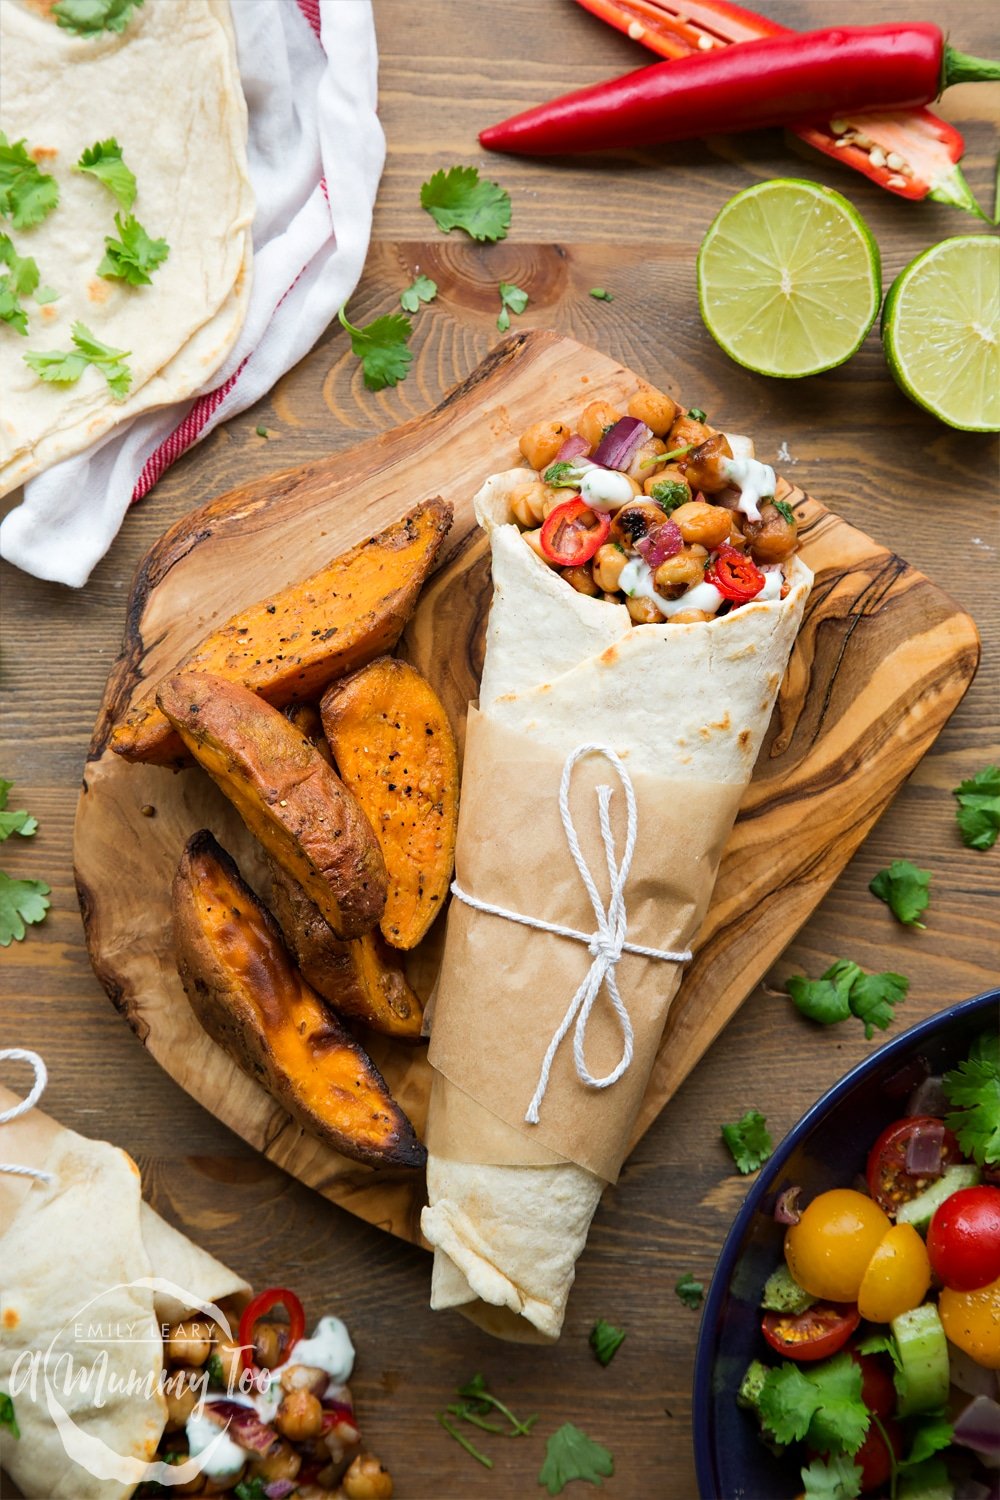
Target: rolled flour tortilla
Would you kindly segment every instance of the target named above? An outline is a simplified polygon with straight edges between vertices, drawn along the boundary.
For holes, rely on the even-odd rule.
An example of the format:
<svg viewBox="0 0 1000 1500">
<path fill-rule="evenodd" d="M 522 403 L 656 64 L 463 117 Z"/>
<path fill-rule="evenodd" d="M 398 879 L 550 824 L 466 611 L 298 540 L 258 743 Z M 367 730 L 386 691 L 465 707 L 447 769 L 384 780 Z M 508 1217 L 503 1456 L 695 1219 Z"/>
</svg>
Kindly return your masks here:
<svg viewBox="0 0 1000 1500">
<path fill-rule="evenodd" d="M 488 625 L 479 710 L 488 721 L 522 737 L 527 775 L 535 745 L 566 754 L 585 740 L 608 744 L 624 758 L 631 773 L 678 781 L 732 787 L 730 824 L 758 754 L 811 587 L 812 573 L 797 557 L 791 564 L 791 588 L 784 600 L 754 602 L 705 623 L 634 626 L 626 608 L 576 592 L 534 555 L 509 517 L 509 494 L 536 475 L 518 469 L 489 478 L 475 500 L 477 518 L 490 536 L 494 593 Z M 457 1109 L 475 1137 L 475 1111 L 455 1081 L 436 1076 L 429 1120 L 428 1205 L 422 1216 L 422 1231 L 434 1249 L 431 1307 L 458 1308 L 486 1331 L 517 1341 L 547 1341 L 558 1337 L 577 1260 L 607 1178 L 571 1160 L 538 1157 L 531 1125 L 492 1122 L 481 1134 L 494 1145 L 497 1130 L 521 1132 L 525 1164 L 497 1164 L 510 1145 L 475 1156 L 475 1145 L 438 1153 L 434 1148 L 436 1118 Z M 693 935 L 705 913 L 721 847 L 717 829 L 713 831 L 710 877 L 687 929 Z M 680 983 L 681 970 L 663 965 L 669 999 Z M 500 919 L 464 909 L 458 920 L 497 923 Z M 522 985 L 525 1004 L 546 979 L 542 963 L 535 987 Z M 539 1063 L 552 1033 L 537 1036 Z M 481 986 L 481 976 L 467 975 L 469 993 Z M 457 863 L 462 863 L 463 829 L 460 820 Z M 437 998 L 436 1027 L 446 990 Z M 552 858 L 567 859 L 565 849 L 552 851 Z"/>
<path fill-rule="evenodd" d="M 229 0 L 145 0 L 122 32 L 80 37 L 59 27 L 41 0 L 3 0 L 0 10 L 3 79 L 0 126 L 12 144 L 22 139 L 59 186 L 60 203 L 40 224 L 20 231 L 3 222 L 18 255 L 36 260 L 42 284 L 60 295 L 45 306 L 26 296 L 28 335 L 4 327 L 0 347 L 0 495 L 98 440 L 108 430 L 142 411 L 183 399 L 204 387 L 232 348 L 245 318 L 251 283 L 253 195 L 246 162 L 247 112 L 241 86 Z M 153 239 L 166 239 L 170 255 L 152 274 L 150 285 L 135 287 L 97 275 L 106 236 L 118 237 L 113 217 L 123 206 L 95 176 L 73 170 L 84 149 L 114 136 L 138 184 L 132 212 Z M 71 326 L 79 320 L 103 343 L 128 352 L 132 383 L 127 399 L 115 401 L 101 370 L 89 365 L 72 385 L 45 384 L 23 360 L 26 351 L 72 350 Z"/>
<path fill-rule="evenodd" d="M 139 1169 L 125 1152 L 107 1143 L 81 1137 L 36 1109 L 0 1127 L 0 1159 L 52 1173 L 52 1184 L 0 1173 L 0 1391 L 12 1395 L 20 1437 L 0 1426 L 0 1465 L 29 1500 L 123 1500 L 132 1494 L 156 1451 L 165 1426 L 166 1407 L 157 1383 L 163 1367 L 162 1325 L 175 1323 L 186 1311 L 250 1290 L 249 1285 L 169 1225 L 142 1201 Z M 64 1388 L 70 1358 L 74 1373 L 95 1371 L 106 1361 L 103 1382 Z M 17 1097 L 0 1087 L 0 1112 L 17 1103 Z M 148 1380 L 150 1391 L 122 1389 L 130 1380 Z M 66 1416 L 51 1406 L 53 1393 Z M 121 1463 L 135 1474 L 121 1478 Z"/>
</svg>

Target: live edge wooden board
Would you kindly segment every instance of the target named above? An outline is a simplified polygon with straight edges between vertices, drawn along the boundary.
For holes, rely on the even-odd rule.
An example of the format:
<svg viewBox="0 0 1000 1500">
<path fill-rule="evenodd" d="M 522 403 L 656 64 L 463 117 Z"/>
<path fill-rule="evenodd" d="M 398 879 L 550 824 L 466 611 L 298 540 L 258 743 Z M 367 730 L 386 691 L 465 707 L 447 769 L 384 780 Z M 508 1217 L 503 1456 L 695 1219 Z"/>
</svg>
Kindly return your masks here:
<svg viewBox="0 0 1000 1500">
<path fill-rule="evenodd" d="M 128 765 L 106 747 L 110 729 L 146 684 L 172 669 L 208 629 L 254 601 L 303 576 L 430 494 L 451 500 L 456 515 L 441 568 L 426 587 L 401 649 L 434 682 L 461 736 L 467 703 L 476 697 L 490 587 L 487 547 L 475 524 L 471 499 L 486 474 L 518 463 L 517 436 L 531 421 L 551 416 L 569 419 L 590 399 L 628 400 L 638 376 L 595 351 L 552 333 L 535 332 L 506 339 L 436 410 L 346 453 L 242 487 L 187 514 L 146 554 L 132 587 L 122 653 L 111 672 L 88 758 L 75 826 L 75 872 L 91 960 L 110 997 L 145 1046 L 176 1081 L 244 1139 L 319 1192 L 387 1231 L 418 1242 L 424 1182 L 413 1174 L 376 1171 L 345 1160 L 301 1131 L 202 1031 L 189 1008 L 173 963 L 169 886 L 183 842 L 199 826 L 211 827 L 255 887 L 267 890 L 262 861 L 242 823 L 203 772 Z M 810 913 L 962 698 L 976 671 L 979 644 L 972 620 L 927 577 L 784 481 L 778 491 L 795 506 L 815 586 L 762 752 L 725 855 L 711 908 L 669 1019 L 637 1128 L 638 1139 Z M 423 1127 L 430 1074 L 423 1048 L 372 1038 L 372 1054 L 419 1131 Z M 443 921 L 415 954 L 412 979 L 425 994 L 433 977 Z"/>
</svg>

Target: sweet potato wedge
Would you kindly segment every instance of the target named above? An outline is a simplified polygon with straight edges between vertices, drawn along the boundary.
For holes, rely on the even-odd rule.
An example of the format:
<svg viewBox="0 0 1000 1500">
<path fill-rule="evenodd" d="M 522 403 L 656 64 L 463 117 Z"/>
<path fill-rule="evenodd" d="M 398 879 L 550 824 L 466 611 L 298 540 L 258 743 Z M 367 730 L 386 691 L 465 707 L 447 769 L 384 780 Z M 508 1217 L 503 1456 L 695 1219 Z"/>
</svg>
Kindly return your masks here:
<svg viewBox="0 0 1000 1500">
<path fill-rule="evenodd" d="M 322 722 L 340 774 L 369 817 L 381 847 L 388 872 L 388 895 L 380 923 L 383 935 L 394 948 L 410 949 L 420 941 L 444 904 L 453 869 L 458 806 L 458 768 L 456 744 L 446 712 L 430 684 L 414 667 L 397 659 L 382 657 L 328 689 L 321 702 Z"/>
<path fill-rule="evenodd" d="M 387 873 L 375 834 L 360 805 L 309 740 L 282 713 L 242 686 L 198 671 L 172 677 L 161 685 L 157 699 L 188 750 L 208 772 L 273 858 L 300 883 L 339 937 L 356 937 L 376 926 L 386 901 Z"/>
<path fill-rule="evenodd" d="M 276 706 L 317 697 L 331 679 L 358 667 L 395 646 L 452 521 L 452 506 L 436 497 L 423 502 L 389 527 L 336 558 L 312 576 L 250 607 L 207 636 L 174 671 L 201 671 L 240 682 Z M 184 748 L 157 704 L 155 683 L 112 732 L 111 748 L 128 760 L 170 765 L 185 763 Z"/>
<path fill-rule="evenodd" d="M 178 969 L 194 1013 L 208 1034 L 305 1129 L 344 1155 L 374 1165 L 419 1167 L 427 1154 L 373 1063 L 295 969 L 273 918 L 241 877 L 234 861 L 206 829 L 188 839 L 173 883 L 173 912 Z"/>
<path fill-rule="evenodd" d="M 271 860 L 271 908 L 303 976 L 315 991 L 343 1015 L 362 1022 L 378 1032 L 398 1038 L 416 1040 L 421 1034 L 422 1006 L 399 964 L 398 958 L 375 930 L 350 941 L 339 940 L 314 903 L 291 877 Z"/>
</svg>

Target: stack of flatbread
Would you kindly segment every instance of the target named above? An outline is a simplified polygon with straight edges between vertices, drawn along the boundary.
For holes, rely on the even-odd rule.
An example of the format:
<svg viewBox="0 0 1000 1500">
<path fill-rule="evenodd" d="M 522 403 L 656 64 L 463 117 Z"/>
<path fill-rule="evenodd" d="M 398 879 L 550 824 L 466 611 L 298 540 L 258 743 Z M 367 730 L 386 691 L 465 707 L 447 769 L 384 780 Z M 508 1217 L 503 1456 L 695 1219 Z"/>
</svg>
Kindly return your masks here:
<svg viewBox="0 0 1000 1500">
<path fill-rule="evenodd" d="M 40 224 L 19 230 L 0 217 L 18 256 L 35 258 L 43 285 L 58 292 L 58 299 L 41 306 L 27 297 L 28 335 L 0 323 L 0 495 L 55 463 L 87 448 L 112 428 L 143 411 L 183 399 L 203 388 L 231 350 L 245 319 L 251 279 L 253 198 L 246 157 L 247 119 L 228 0 L 145 0 L 120 34 L 76 35 L 57 25 L 48 0 L 4 0 L 0 7 L 0 126 L 11 144 L 24 139 L 28 153 L 59 183 L 60 203 Z M 138 183 L 133 212 L 152 238 L 167 240 L 170 254 L 143 287 L 97 275 L 119 203 L 99 180 L 73 169 L 85 148 L 114 137 Z M 45 384 L 23 360 L 24 352 L 72 350 L 71 326 L 79 320 L 102 343 L 127 352 L 132 385 L 125 400 L 117 402 L 101 370 L 89 365 L 73 385 Z"/>
</svg>

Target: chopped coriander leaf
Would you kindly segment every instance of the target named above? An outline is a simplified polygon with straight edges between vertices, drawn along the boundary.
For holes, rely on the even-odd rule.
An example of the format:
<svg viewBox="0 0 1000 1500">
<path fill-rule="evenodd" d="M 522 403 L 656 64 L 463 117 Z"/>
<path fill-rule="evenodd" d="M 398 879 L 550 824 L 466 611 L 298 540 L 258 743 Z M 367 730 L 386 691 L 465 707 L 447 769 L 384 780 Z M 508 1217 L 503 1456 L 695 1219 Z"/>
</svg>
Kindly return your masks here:
<svg viewBox="0 0 1000 1500">
<path fill-rule="evenodd" d="M 875 1028 L 885 1030 L 894 1018 L 894 1006 L 902 1001 L 908 992 L 909 980 L 904 976 L 891 971 L 869 974 L 851 961 L 839 960 L 817 980 L 792 975 L 787 982 L 787 991 L 800 1012 L 808 1018 L 821 1024 L 834 1024 L 847 1019 L 851 1013 L 864 1023 L 866 1039 L 870 1039 Z"/>
<path fill-rule="evenodd" d="M 446 171 L 440 170 L 422 185 L 420 195 L 421 206 L 433 217 L 439 228 L 446 232 L 460 227 L 475 240 L 493 242 L 505 238 L 510 225 L 511 203 L 508 193 L 491 180 L 480 178 L 477 167 L 456 166 Z"/>
<path fill-rule="evenodd" d="M 551 465 L 544 471 L 543 482 L 550 487 L 556 487 L 577 488 L 581 482 L 582 474 L 576 463 L 568 461 L 560 461 Z"/>
<path fill-rule="evenodd" d="M 654 484 L 650 492 L 650 498 L 669 516 L 683 504 L 687 503 L 691 499 L 691 494 L 687 484 L 676 480 L 664 479 Z"/>
<path fill-rule="evenodd" d="M 481 1412 L 487 1412 L 492 1409 L 501 1414 L 509 1423 L 512 1429 L 508 1436 L 527 1436 L 537 1420 L 536 1414 L 523 1420 L 517 1418 L 505 1404 L 488 1390 L 484 1378 L 481 1374 L 477 1374 L 462 1387 L 457 1388 L 457 1394 L 473 1404 Z M 467 1419 L 469 1413 L 462 1413 Z"/>
<path fill-rule="evenodd" d="M 704 1294 L 704 1284 L 696 1279 L 689 1273 L 685 1273 L 675 1284 L 675 1293 L 685 1306 L 693 1310 L 700 1308 Z"/>
<path fill-rule="evenodd" d="M 614 1472 L 613 1456 L 607 1448 L 591 1439 L 580 1429 L 571 1423 L 566 1423 L 548 1438 L 545 1458 L 539 1477 L 539 1484 L 546 1487 L 551 1496 L 561 1494 L 565 1486 L 573 1480 L 584 1480 L 600 1486 L 602 1478 L 612 1476 Z"/>
<path fill-rule="evenodd" d="M 1000 832 L 1000 766 L 990 765 L 978 772 L 973 777 L 962 782 L 951 794 L 957 799 L 956 817 L 963 842 L 969 847 L 984 851 L 993 847 Z"/>
<path fill-rule="evenodd" d="M 510 311 L 519 314 L 523 312 L 529 300 L 529 294 L 515 284 L 499 282 L 499 293 L 502 305 L 501 312 L 497 320 L 497 327 L 499 331 L 503 332 L 510 328 Z"/>
<path fill-rule="evenodd" d="M 994 1033 L 984 1033 L 973 1045 L 968 1059 L 944 1075 L 943 1085 L 947 1099 L 956 1108 L 945 1117 L 946 1124 L 957 1136 L 962 1151 L 982 1166 L 1000 1163 L 1000 1039 Z"/>
<path fill-rule="evenodd" d="M 862 1398 L 862 1371 L 848 1353 L 841 1353 L 815 1366 L 804 1367 L 787 1361 L 769 1371 L 759 1392 L 758 1409 L 764 1429 L 779 1442 L 785 1444 L 805 1440 L 815 1451 L 853 1454 L 862 1446 L 870 1424 L 870 1415 Z"/>
<path fill-rule="evenodd" d="M 206 1370 L 210 1384 L 224 1388 L 228 1387 L 221 1358 L 218 1354 L 212 1353 L 206 1363 Z"/>
<path fill-rule="evenodd" d="M 793 509 L 786 500 L 773 499 L 772 504 L 775 509 L 789 525 L 795 525 L 795 517 Z"/>
<path fill-rule="evenodd" d="M 237 1484 L 233 1492 L 237 1500 L 267 1500 L 267 1493 L 264 1479 L 260 1476 L 255 1476 Z"/>
<path fill-rule="evenodd" d="M 0 281 L 0 321 L 6 323 L 22 336 L 27 336 L 28 330 L 27 314 L 8 276 L 1 276 Z"/>
<path fill-rule="evenodd" d="M 106 254 L 97 268 L 99 275 L 106 279 L 120 279 L 134 286 L 151 284 L 151 275 L 169 256 L 169 246 L 165 240 L 154 240 L 132 214 L 115 214 L 115 223 L 120 239 L 116 240 L 110 236 L 105 237 Z"/>
<path fill-rule="evenodd" d="M 25 935 L 26 926 L 41 922 L 50 906 L 50 886 L 40 881 L 13 879 L 0 870 L 0 946 L 7 947 L 12 941 L 22 941 Z"/>
<path fill-rule="evenodd" d="M 601 1318 L 594 1326 L 589 1337 L 589 1344 L 600 1364 L 605 1367 L 609 1364 L 627 1336 L 626 1331 L 608 1323 Z"/>
<path fill-rule="evenodd" d="M 10 269 L 9 281 L 13 292 L 19 297 L 32 295 L 38 287 L 40 275 L 36 261 L 31 257 L 23 257 L 18 255 L 9 236 L 0 232 L 0 262 L 7 265 Z"/>
<path fill-rule="evenodd" d="M 407 375 L 413 356 L 406 346 L 412 334 L 412 324 L 408 318 L 398 313 L 385 315 L 362 327 L 354 327 L 346 318 L 343 306 L 337 314 L 342 325 L 349 333 L 354 354 L 361 359 L 365 384 L 368 389 L 376 391 L 395 385 Z"/>
<path fill-rule="evenodd" d="M 74 170 L 94 176 L 113 194 L 124 209 L 129 210 L 135 201 L 137 189 L 135 176 L 125 162 L 119 142 L 113 137 L 105 141 L 99 141 L 84 150 L 75 166 Z"/>
<path fill-rule="evenodd" d="M 28 814 L 26 810 L 8 811 L 7 804 L 9 793 L 13 785 L 12 781 L 0 777 L 0 841 L 4 841 L 16 832 L 23 837 L 31 837 L 36 831 L 38 826 L 37 819 Z"/>
<path fill-rule="evenodd" d="M 258 424 L 255 429 L 256 435 L 265 439 L 269 438 L 270 433 L 268 428 L 262 424 Z"/>
<path fill-rule="evenodd" d="M 756 1170 L 769 1158 L 773 1150 L 773 1142 L 766 1128 L 766 1118 L 759 1110 L 751 1109 L 744 1114 L 738 1122 L 721 1125 L 721 1133 L 740 1173 L 747 1174 Z"/>
<path fill-rule="evenodd" d="M 589 295 L 596 300 L 610 302 L 614 300 L 613 295 L 600 286 L 590 289 Z"/>
<path fill-rule="evenodd" d="M 72 339 L 77 349 L 67 352 L 28 352 L 23 357 L 25 361 L 43 381 L 60 384 L 70 384 L 78 380 L 88 364 L 92 364 L 104 374 L 115 397 L 120 400 L 127 395 L 132 379 L 131 373 L 123 361 L 130 356 L 130 351 L 117 350 L 103 344 L 79 321 L 72 325 Z"/>
<path fill-rule="evenodd" d="M 400 303 L 405 312 L 414 313 L 418 311 L 421 302 L 426 303 L 431 301 L 437 296 L 438 288 L 436 283 L 421 273 L 400 296 Z"/>
<path fill-rule="evenodd" d="M 20 1439 L 20 1433 L 15 1414 L 13 1399 L 9 1394 L 0 1392 L 0 1427 L 7 1427 L 15 1439 Z"/>
<path fill-rule="evenodd" d="M 911 1469 L 922 1464 L 936 1453 L 947 1449 L 953 1441 L 953 1426 L 944 1410 L 920 1415 L 919 1425 L 912 1433 L 912 1445 L 906 1457 L 900 1461 L 900 1469 Z"/>
<path fill-rule="evenodd" d="M 52 9 L 60 26 L 78 35 L 85 36 L 96 36 L 105 30 L 121 34 L 132 18 L 133 10 L 142 6 L 145 0 L 58 0 Z"/>
<path fill-rule="evenodd" d="M 705 411 L 699 408 L 689 408 L 686 415 L 693 420 L 701 423 L 705 423 L 707 419 Z"/>
<path fill-rule="evenodd" d="M 825 1461 L 819 1458 L 800 1470 L 804 1500 L 852 1500 L 861 1495 L 862 1469 L 846 1455 L 836 1454 Z"/>
<path fill-rule="evenodd" d="M 0 130 L 0 214 L 10 219 L 16 229 L 29 228 L 41 222 L 59 203 L 59 189 L 55 178 L 42 172 L 25 148 L 25 139 L 10 145 L 5 134 Z"/>
<path fill-rule="evenodd" d="M 42 305 L 51 303 L 59 299 L 62 294 L 50 287 L 45 287 L 38 290 L 35 295 L 35 300 L 37 304 Z"/>
<path fill-rule="evenodd" d="M 893 914 L 902 924 L 915 926 L 923 929 L 926 925 L 918 919 L 929 905 L 931 872 L 920 868 L 908 861 L 897 859 L 875 876 L 868 886 L 871 893 L 887 904 Z"/>
</svg>

